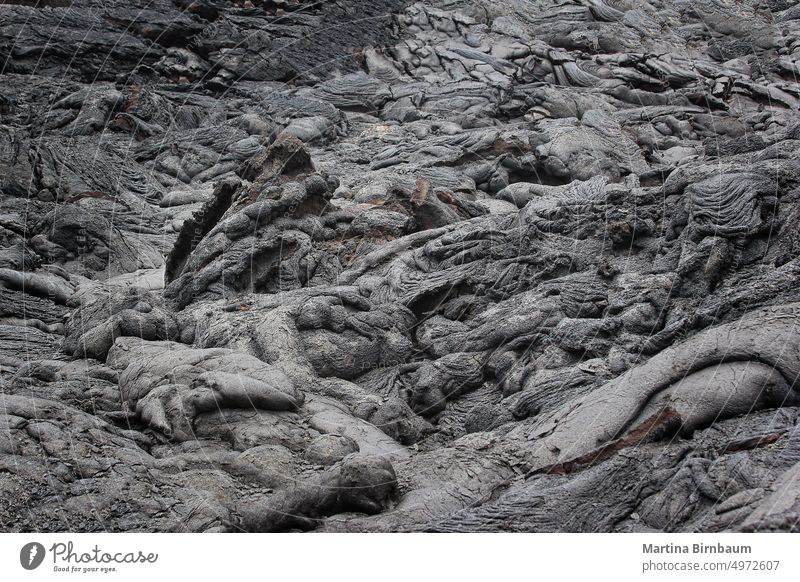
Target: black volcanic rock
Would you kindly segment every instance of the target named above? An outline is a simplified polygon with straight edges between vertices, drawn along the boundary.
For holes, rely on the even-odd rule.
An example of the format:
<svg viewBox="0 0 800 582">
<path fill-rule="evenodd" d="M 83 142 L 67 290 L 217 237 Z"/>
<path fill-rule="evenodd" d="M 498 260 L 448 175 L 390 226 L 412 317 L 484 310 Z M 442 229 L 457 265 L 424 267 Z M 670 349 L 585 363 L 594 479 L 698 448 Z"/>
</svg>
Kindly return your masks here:
<svg viewBox="0 0 800 582">
<path fill-rule="evenodd" d="M 363 1 L 246 0 L 18 1 L 0 5 L 0 531 L 48 531 L 795 531 L 800 508 L 798 414 L 800 410 L 800 48 L 800 13 L 792 2 L 650 0 L 510 1 L 477 0 Z"/>
</svg>

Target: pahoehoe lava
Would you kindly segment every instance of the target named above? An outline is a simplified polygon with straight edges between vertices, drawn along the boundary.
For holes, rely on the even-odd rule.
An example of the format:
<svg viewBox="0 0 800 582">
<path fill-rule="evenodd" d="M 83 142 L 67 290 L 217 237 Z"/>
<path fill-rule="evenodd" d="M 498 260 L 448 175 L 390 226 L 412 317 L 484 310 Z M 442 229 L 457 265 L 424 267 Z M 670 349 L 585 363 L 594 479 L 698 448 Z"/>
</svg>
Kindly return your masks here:
<svg viewBox="0 0 800 582">
<path fill-rule="evenodd" d="M 405 0 L 76 0 L 9 0 L 0 6 L 0 531 L 644 532 L 799 531 L 800 508 L 800 9 L 793 0 Z"/>
</svg>

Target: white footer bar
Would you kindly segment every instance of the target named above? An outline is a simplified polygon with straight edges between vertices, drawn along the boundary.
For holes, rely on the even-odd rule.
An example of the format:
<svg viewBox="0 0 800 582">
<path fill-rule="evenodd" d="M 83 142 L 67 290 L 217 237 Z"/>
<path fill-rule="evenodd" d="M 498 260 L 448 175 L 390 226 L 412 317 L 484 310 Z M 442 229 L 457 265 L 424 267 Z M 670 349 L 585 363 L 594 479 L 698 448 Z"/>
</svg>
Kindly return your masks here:
<svg viewBox="0 0 800 582">
<path fill-rule="evenodd" d="M 0 534 L 0 580 L 97 580 L 120 581 L 164 580 L 171 576 L 176 581 L 198 576 L 200 580 L 283 580 L 366 581 L 382 582 L 386 580 L 497 581 L 636 580 L 800 580 L 800 536 L 788 534 L 350 534 L 29 534 Z"/>
</svg>

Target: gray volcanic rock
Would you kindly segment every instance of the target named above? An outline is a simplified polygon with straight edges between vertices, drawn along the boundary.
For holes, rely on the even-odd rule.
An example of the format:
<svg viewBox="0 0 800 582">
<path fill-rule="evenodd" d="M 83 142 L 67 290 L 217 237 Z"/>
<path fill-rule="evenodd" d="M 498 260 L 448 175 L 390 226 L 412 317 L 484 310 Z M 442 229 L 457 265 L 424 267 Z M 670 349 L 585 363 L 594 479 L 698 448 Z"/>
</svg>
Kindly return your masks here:
<svg viewBox="0 0 800 582">
<path fill-rule="evenodd" d="M 800 11 L 791 2 L 476 0 L 365 1 L 8 1 L 0 7 L 0 436 L 0 531 L 439 531 L 638 532 L 798 531 L 800 354 Z"/>
</svg>

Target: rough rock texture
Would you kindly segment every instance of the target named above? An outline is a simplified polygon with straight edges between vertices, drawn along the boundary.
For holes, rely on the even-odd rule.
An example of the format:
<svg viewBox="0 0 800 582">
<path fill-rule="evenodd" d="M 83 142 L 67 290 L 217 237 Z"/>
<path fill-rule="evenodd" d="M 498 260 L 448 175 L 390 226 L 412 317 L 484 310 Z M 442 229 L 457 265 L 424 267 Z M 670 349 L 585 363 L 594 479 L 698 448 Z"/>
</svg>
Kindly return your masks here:
<svg viewBox="0 0 800 582">
<path fill-rule="evenodd" d="M 0 531 L 798 531 L 800 527 L 800 13 L 792 1 L 652 0 L 445 0 L 365 1 L 246 0 L 16 1 L 0 5 Z"/>
</svg>

